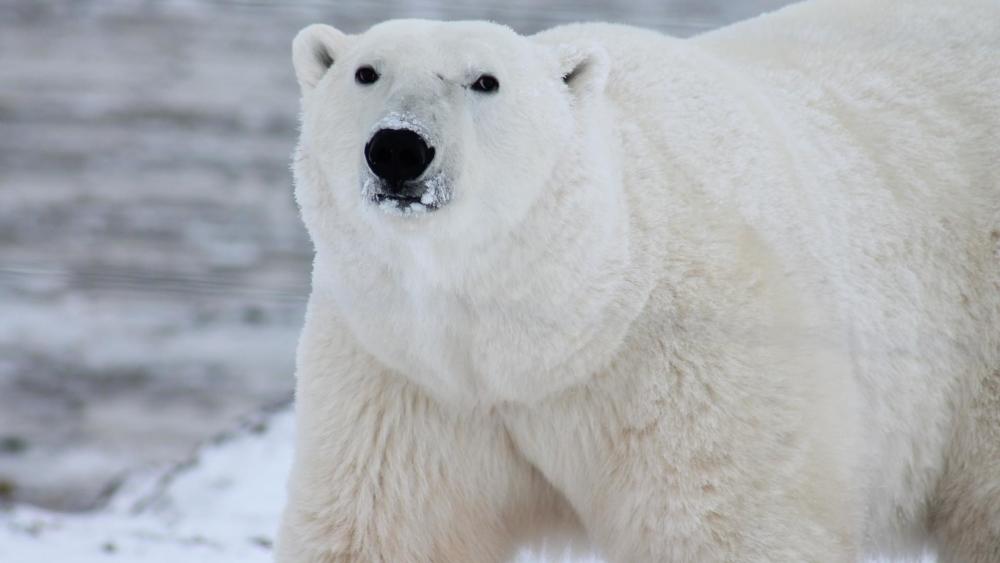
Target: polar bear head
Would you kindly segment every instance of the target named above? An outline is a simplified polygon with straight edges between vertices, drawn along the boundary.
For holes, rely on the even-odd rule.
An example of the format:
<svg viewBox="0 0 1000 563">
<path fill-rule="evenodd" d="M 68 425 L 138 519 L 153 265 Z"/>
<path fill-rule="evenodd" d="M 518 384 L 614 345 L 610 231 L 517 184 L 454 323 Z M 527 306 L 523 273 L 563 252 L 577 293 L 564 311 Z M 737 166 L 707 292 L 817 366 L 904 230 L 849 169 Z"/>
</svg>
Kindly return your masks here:
<svg viewBox="0 0 1000 563">
<path fill-rule="evenodd" d="M 493 23 L 402 20 L 382 23 L 361 34 L 350 36 L 324 24 L 307 27 L 293 41 L 293 62 L 302 93 L 301 135 L 294 163 L 297 201 L 316 250 L 313 273 L 313 301 L 334 307 L 316 317 L 350 329 L 354 339 L 386 366 L 405 373 L 442 397 L 458 400 L 539 395 L 541 382 L 533 375 L 549 370 L 545 384 L 554 389 L 583 373 L 590 356 L 597 358 L 626 326 L 622 292 L 636 285 L 623 273 L 630 259 L 628 199 L 624 189 L 620 121 L 609 74 L 609 52 L 586 31 L 571 27 L 526 37 Z"/>
<path fill-rule="evenodd" d="M 500 25 L 482 22 L 438 22 L 418 20 L 399 20 L 382 23 L 359 35 L 347 35 L 328 25 L 312 25 L 302 30 L 293 42 L 293 62 L 302 93 L 302 132 L 297 160 L 310 170 L 299 170 L 299 205 L 318 204 L 326 211 L 320 220 L 367 231 L 370 240 L 405 242 L 432 238 L 455 247 L 495 240 L 515 229 L 546 190 L 557 167 L 578 144 L 578 117 L 591 100 L 598 98 L 607 76 L 606 54 L 592 46 L 543 44 Z M 307 224 L 317 239 L 308 209 L 303 209 Z"/>
</svg>

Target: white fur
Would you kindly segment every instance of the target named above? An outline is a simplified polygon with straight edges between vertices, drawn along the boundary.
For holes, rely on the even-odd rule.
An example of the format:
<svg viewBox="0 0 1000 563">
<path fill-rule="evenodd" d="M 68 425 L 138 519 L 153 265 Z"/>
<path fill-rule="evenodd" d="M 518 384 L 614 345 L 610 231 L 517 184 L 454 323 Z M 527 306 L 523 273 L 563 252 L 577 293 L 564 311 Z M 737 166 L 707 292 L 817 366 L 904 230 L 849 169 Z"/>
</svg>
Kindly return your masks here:
<svg viewBox="0 0 1000 563">
<path fill-rule="evenodd" d="M 944 562 L 1000 562 L 1000 95 L 1000 5 L 993 1 L 814 0 L 687 41 L 623 26 L 574 24 L 525 38 L 494 24 L 393 21 L 352 37 L 325 26 L 307 27 L 295 40 L 294 62 L 303 93 L 302 135 L 295 161 L 297 199 L 316 248 L 313 289 L 298 355 L 298 444 L 278 553 L 280 562 L 504 561 L 523 542 L 544 538 L 584 539 L 610 561 L 854 561 L 867 554 L 911 555 L 932 544 Z M 449 195 L 438 210 L 394 214 L 366 201 L 363 148 L 373 129 L 386 120 L 420 131 L 438 150 L 427 174 Z M 489 95 L 467 88 L 484 71 L 500 79 L 499 91 Z M 354 83 L 354 70 L 372 64 L 381 77 L 368 87 Z"/>
</svg>

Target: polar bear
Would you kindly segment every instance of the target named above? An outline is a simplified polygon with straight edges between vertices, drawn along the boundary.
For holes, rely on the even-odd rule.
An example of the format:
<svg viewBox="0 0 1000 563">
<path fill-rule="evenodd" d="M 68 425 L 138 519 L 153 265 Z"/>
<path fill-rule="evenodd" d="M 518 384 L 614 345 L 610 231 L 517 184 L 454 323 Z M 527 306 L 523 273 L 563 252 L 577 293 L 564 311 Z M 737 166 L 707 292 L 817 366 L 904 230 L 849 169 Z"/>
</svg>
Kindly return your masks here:
<svg viewBox="0 0 1000 563">
<path fill-rule="evenodd" d="M 626 26 L 578 23 L 523 37 L 500 25 L 478 22 L 389 21 L 352 36 L 322 24 L 304 28 L 293 41 L 293 63 L 302 92 L 302 132 L 294 163 L 297 202 L 315 247 L 313 286 L 297 356 L 297 449 L 276 555 L 280 562 L 500 562 L 524 545 L 582 546 L 613 562 L 847 562 L 874 555 L 909 556 L 931 546 L 943 562 L 1000 562 L 1000 4 L 993 1 L 814 0 L 684 41 Z"/>
</svg>

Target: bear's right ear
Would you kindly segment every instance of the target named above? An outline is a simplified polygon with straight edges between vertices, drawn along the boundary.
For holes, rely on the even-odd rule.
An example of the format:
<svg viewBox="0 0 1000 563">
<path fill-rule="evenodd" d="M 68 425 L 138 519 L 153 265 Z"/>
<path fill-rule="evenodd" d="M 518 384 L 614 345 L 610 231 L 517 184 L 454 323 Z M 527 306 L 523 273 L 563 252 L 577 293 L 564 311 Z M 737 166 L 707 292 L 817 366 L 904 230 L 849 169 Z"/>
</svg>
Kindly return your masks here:
<svg viewBox="0 0 1000 563">
<path fill-rule="evenodd" d="M 608 54 L 603 47 L 595 44 L 562 44 L 557 47 L 557 54 L 560 74 L 563 81 L 574 95 L 579 98 L 586 98 L 603 92 L 607 81 L 609 70 Z"/>
<path fill-rule="evenodd" d="M 292 51 L 293 64 L 298 82 L 303 92 L 313 89 L 327 71 L 342 54 L 345 49 L 349 39 L 347 35 L 329 25 L 319 24 L 314 24 L 306 27 L 299 32 L 293 40 Z"/>
</svg>

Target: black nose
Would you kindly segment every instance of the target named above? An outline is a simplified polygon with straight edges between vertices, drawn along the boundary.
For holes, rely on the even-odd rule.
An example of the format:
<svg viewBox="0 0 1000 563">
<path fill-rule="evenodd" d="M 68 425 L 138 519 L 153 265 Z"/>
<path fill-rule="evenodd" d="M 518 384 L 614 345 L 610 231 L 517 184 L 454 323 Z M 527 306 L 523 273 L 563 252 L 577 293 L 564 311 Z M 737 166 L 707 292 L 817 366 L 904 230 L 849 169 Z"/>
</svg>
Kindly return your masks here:
<svg viewBox="0 0 1000 563">
<path fill-rule="evenodd" d="M 365 148 L 365 156 L 371 171 L 379 177 L 393 184 L 415 179 L 421 175 L 434 158 L 434 148 L 429 146 L 421 136 L 414 131 L 403 129 L 382 129 L 375 133 Z"/>
</svg>

